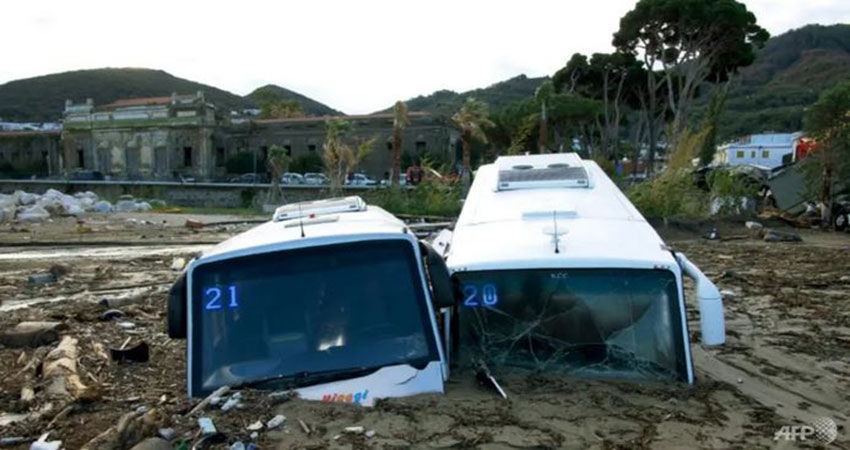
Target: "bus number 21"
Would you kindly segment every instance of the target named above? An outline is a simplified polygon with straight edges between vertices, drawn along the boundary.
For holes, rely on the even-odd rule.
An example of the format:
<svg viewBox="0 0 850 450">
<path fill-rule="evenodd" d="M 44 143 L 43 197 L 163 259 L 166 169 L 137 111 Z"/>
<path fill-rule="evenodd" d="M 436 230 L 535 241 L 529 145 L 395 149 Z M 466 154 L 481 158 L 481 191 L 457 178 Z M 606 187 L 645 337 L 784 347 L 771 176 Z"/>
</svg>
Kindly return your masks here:
<svg viewBox="0 0 850 450">
<path fill-rule="evenodd" d="M 224 307 L 225 301 L 223 298 L 223 292 L 222 288 L 216 287 L 212 287 L 204 289 L 205 307 L 206 310 L 218 310 Z M 239 308 L 236 286 L 229 286 L 225 289 L 229 295 L 229 299 L 226 306 L 231 309 Z"/>
</svg>

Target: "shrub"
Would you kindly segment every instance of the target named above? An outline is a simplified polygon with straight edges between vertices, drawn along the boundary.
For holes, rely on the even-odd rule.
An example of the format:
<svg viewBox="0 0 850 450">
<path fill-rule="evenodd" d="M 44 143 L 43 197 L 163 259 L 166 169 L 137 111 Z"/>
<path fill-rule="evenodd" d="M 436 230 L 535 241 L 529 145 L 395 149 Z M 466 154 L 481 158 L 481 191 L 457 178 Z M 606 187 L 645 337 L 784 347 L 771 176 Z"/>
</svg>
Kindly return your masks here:
<svg viewBox="0 0 850 450">
<path fill-rule="evenodd" d="M 651 218 L 701 219 L 708 216 L 709 194 L 699 189 L 695 184 L 690 172 L 686 170 L 676 170 L 667 172 L 647 182 L 631 186 L 627 192 L 628 197 L 644 216 Z"/>
<path fill-rule="evenodd" d="M 408 214 L 453 217 L 459 214 L 461 207 L 460 199 L 461 195 L 460 187 L 455 183 L 443 183 L 425 182 L 411 189 L 390 188 L 377 190 L 367 195 L 369 203 L 379 206 L 394 214 Z"/>
</svg>

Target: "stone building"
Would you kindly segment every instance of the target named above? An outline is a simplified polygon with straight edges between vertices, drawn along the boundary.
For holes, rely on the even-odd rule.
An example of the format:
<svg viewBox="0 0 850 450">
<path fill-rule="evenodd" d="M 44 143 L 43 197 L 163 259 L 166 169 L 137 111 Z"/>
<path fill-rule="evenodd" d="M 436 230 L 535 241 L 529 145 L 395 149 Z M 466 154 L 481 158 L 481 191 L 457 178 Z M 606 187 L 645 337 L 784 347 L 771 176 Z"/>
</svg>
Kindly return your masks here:
<svg viewBox="0 0 850 450">
<path fill-rule="evenodd" d="M 255 154 L 258 161 L 264 161 L 271 146 L 276 145 L 284 148 L 292 159 L 311 153 L 321 155 L 326 135 L 325 128 L 326 117 L 303 117 L 297 118 L 246 121 L 221 128 L 215 137 L 217 160 L 221 166 L 223 161 L 243 151 L 249 151 Z M 402 133 L 402 151 L 408 155 L 428 156 L 443 161 L 450 161 L 454 158 L 453 147 L 458 138 L 457 133 L 445 119 L 423 112 L 410 112 L 410 123 Z M 352 141 L 365 141 L 374 139 L 372 151 L 356 169 L 380 180 L 391 167 L 391 149 L 393 118 L 392 114 L 374 114 L 339 117 L 353 123 Z M 217 167 L 221 174 L 224 167 Z"/>
<path fill-rule="evenodd" d="M 214 105 L 206 101 L 202 92 L 192 95 L 178 95 L 120 100 L 110 104 L 96 107 L 90 99 L 83 104 L 74 104 L 70 100 L 66 102 L 62 135 L 62 150 L 59 160 L 59 170 L 65 174 L 78 170 L 95 170 L 116 179 L 175 179 L 179 175 L 205 180 L 212 176 L 210 170 L 213 166 L 212 137 L 218 122 Z"/>
<path fill-rule="evenodd" d="M 58 171 L 58 157 L 60 145 L 60 130 L 12 130 L 10 131 L 0 131 L 0 175 L 27 174 L 45 176 Z"/>
<path fill-rule="evenodd" d="M 234 118 L 220 112 L 199 92 L 193 95 L 177 95 L 119 100 L 114 103 L 98 106 L 90 99 L 83 103 L 65 102 L 62 131 L 0 132 L 0 167 L 4 158 L 42 168 L 37 174 L 55 177 L 68 177 L 79 171 L 96 171 L 113 180 L 176 180 L 190 177 L 200 181 L 222 181 L 233 175 L 227 173 L 225 162 L 245 151 L 254 156 L 258 173 L 265 171 L 265 162 L 271 145 L 284 147 L 293 159 L 313 153 L 320 156 L 325 138 L 325 117 L 311 117 L 265 120 Z M 425 155 L 443 162 L 454 161 L 458 135 L 447 119 L 422 112 L 410 112 L 410 125 L 403 131 L 403 152 L 409 156 Z M 340 117 L 354 124 L 353 141 L 376 140 L 372 152 L 356 169 L 377 179 L 382 178 L 391 168 L 392 114 L 375 114 Z"/>
</svg>

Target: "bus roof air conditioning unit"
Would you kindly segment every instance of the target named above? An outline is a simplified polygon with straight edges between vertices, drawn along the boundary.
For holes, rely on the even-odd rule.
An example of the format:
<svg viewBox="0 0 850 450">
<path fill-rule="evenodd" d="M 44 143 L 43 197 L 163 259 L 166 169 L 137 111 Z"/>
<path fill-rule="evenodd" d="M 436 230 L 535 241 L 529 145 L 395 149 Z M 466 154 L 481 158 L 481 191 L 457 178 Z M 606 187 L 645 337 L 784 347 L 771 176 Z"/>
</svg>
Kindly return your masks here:
<svg viewBox="0 0 850 450">
<path fill-rule="evenodd" d="M 356 212 L 365 211 L 367 206 L 360 196 L 351 196 L 350 197 L 334 198 L 314 201 L 289 204 L 277 208 L 274 215 L 274 221 L 278 222 L 287 220 L 347 212 Z"/>
<path fill-rule="evenodd" d="M 498 174 L 497 190 L 501 191 L 517 189 L 538 188 L 586 188 L 590 186 L 588 174 L 580 158 L 573 154 L 553 154 L 547 155 L 500 157 L 496 163 Z"/>
</svg>

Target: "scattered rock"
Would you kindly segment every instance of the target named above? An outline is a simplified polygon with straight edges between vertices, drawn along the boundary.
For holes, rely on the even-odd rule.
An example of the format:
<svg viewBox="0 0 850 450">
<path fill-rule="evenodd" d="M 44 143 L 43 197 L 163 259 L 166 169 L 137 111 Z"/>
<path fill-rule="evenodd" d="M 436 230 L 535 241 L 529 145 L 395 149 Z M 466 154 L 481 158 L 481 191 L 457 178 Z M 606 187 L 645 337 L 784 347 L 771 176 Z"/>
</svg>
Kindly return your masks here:
<svg viewBox="0 0 850 450">
<path fill-rule="evenodd" d="M 18 211 L 17 217 L 18 221 L 25 222 L 32 222 L 30 223 L 42 222 L 50 218 L 50 214 L 45 208 L 40 205 L 34 205 L 19 212 Z"/>
<path fill-rule="evenodd" d="M 22 437 L 18 437 L 12 436 L 14 437 L 6 437 L 0 438 L 0 447 L 7 446 L 11 446 L 21 444 L 25 442 L 26 438 Z"/>
<path fill-rule="evenodd" d="M 101 213 L 110 213 L 115 211 L 114 206 L 110 202 L 101 200 L 95 203 L 93 206 L 94 211 Z"/>
<path fill-rule="evenodd" d="M 212 419 L 206 417 L 202 417 L 198 419 L 198 426 L 199 424 L 201 434 L 206 436 L 216 434 L 217 432 L 216 428 L 213 423 Z"/>
<path fill-rule="evenodd" d="M 47 271 L 54 276 L 57 280 L 69 274 L 71 270 L 68 266 L 61 264 L 53 264 Z"/>
<path fill-rule="evenodd" d="M 763 238 L 765 242 L 798 242 L 803 241 L 799 234 L 793 232 L 785 231 L 780 231 L 772 229 L 764 229 L 763 234 Z"/>
<path fill-rule="evenodd" d="M 171 270 L 177 272 L 182 271 L 186 264 L 186 262 L 185 258 L 179 257 L 173 260 L 171 265 L 170 268 Z"/>
<path fill-rule="evenodd" d="M 53 274 L 49 272 L 44 272 L 30 275 L 27 280 L 30 285 L 38 286 L 40 285 L 49 284 L 57 281 L 57 277 Z"/>
<path fill-rule="evenodd" d="M 746 222 L 745 223 L 745 227 L 750 230 L 759 230 L 763 229 L 763 225 L 760 223 L 752 221 L 748 221 Z"/>
<path fill-rule="evenodd" d="M 187 228 L 194 229 L 196 230 L 204 227 L 204 223 L 199 221 L 188 219 L 187 219 L 185 223 L 185 227 Z"/>
<path fill-rule="evenodd" d="M 242 392 L 236 392 L 221 406 L 221 410 L 226 412 L 240 405 L 242 400 Z"/>
<path fill-rule="evenodd" d="M 172 428 L 160 428 L 158 431 L 158 436 L 163 439 L 170 441 L 174 440 L 177 436 L 177 435 L 176 431 Z"/>
<path fill-rule="evenodd" d="M 33 348 L 51 344 L 59 340 L 59 332 L 67 327 L 60 322 L 20 322 L 12 328 L 0 334 L 0 343 L 8 347 L 17 348 L 31 347 Z"/>
<path fill-rule="evenodd" d="M 286 418 L 284 415 L 276 415 L 276 416 L 269 420 L 266 424 L 266 426 L 269 430 L 274 429 L 280 426 L 285 422 Z"/>
<path fill-rule="evenodd" d="M 49 432 L 40 436 L 38 440 L 32 443 L 29 450 L 60 450 L 62 441 L 47 441 L 48 436 Z"/>
<path fill-rule="evenodd" d="M 140 442 L 131 448 L 131 450 L 172 450 L 172 447 L 168 440 L 157 437 L 146 439 Z"/>
</svg>

